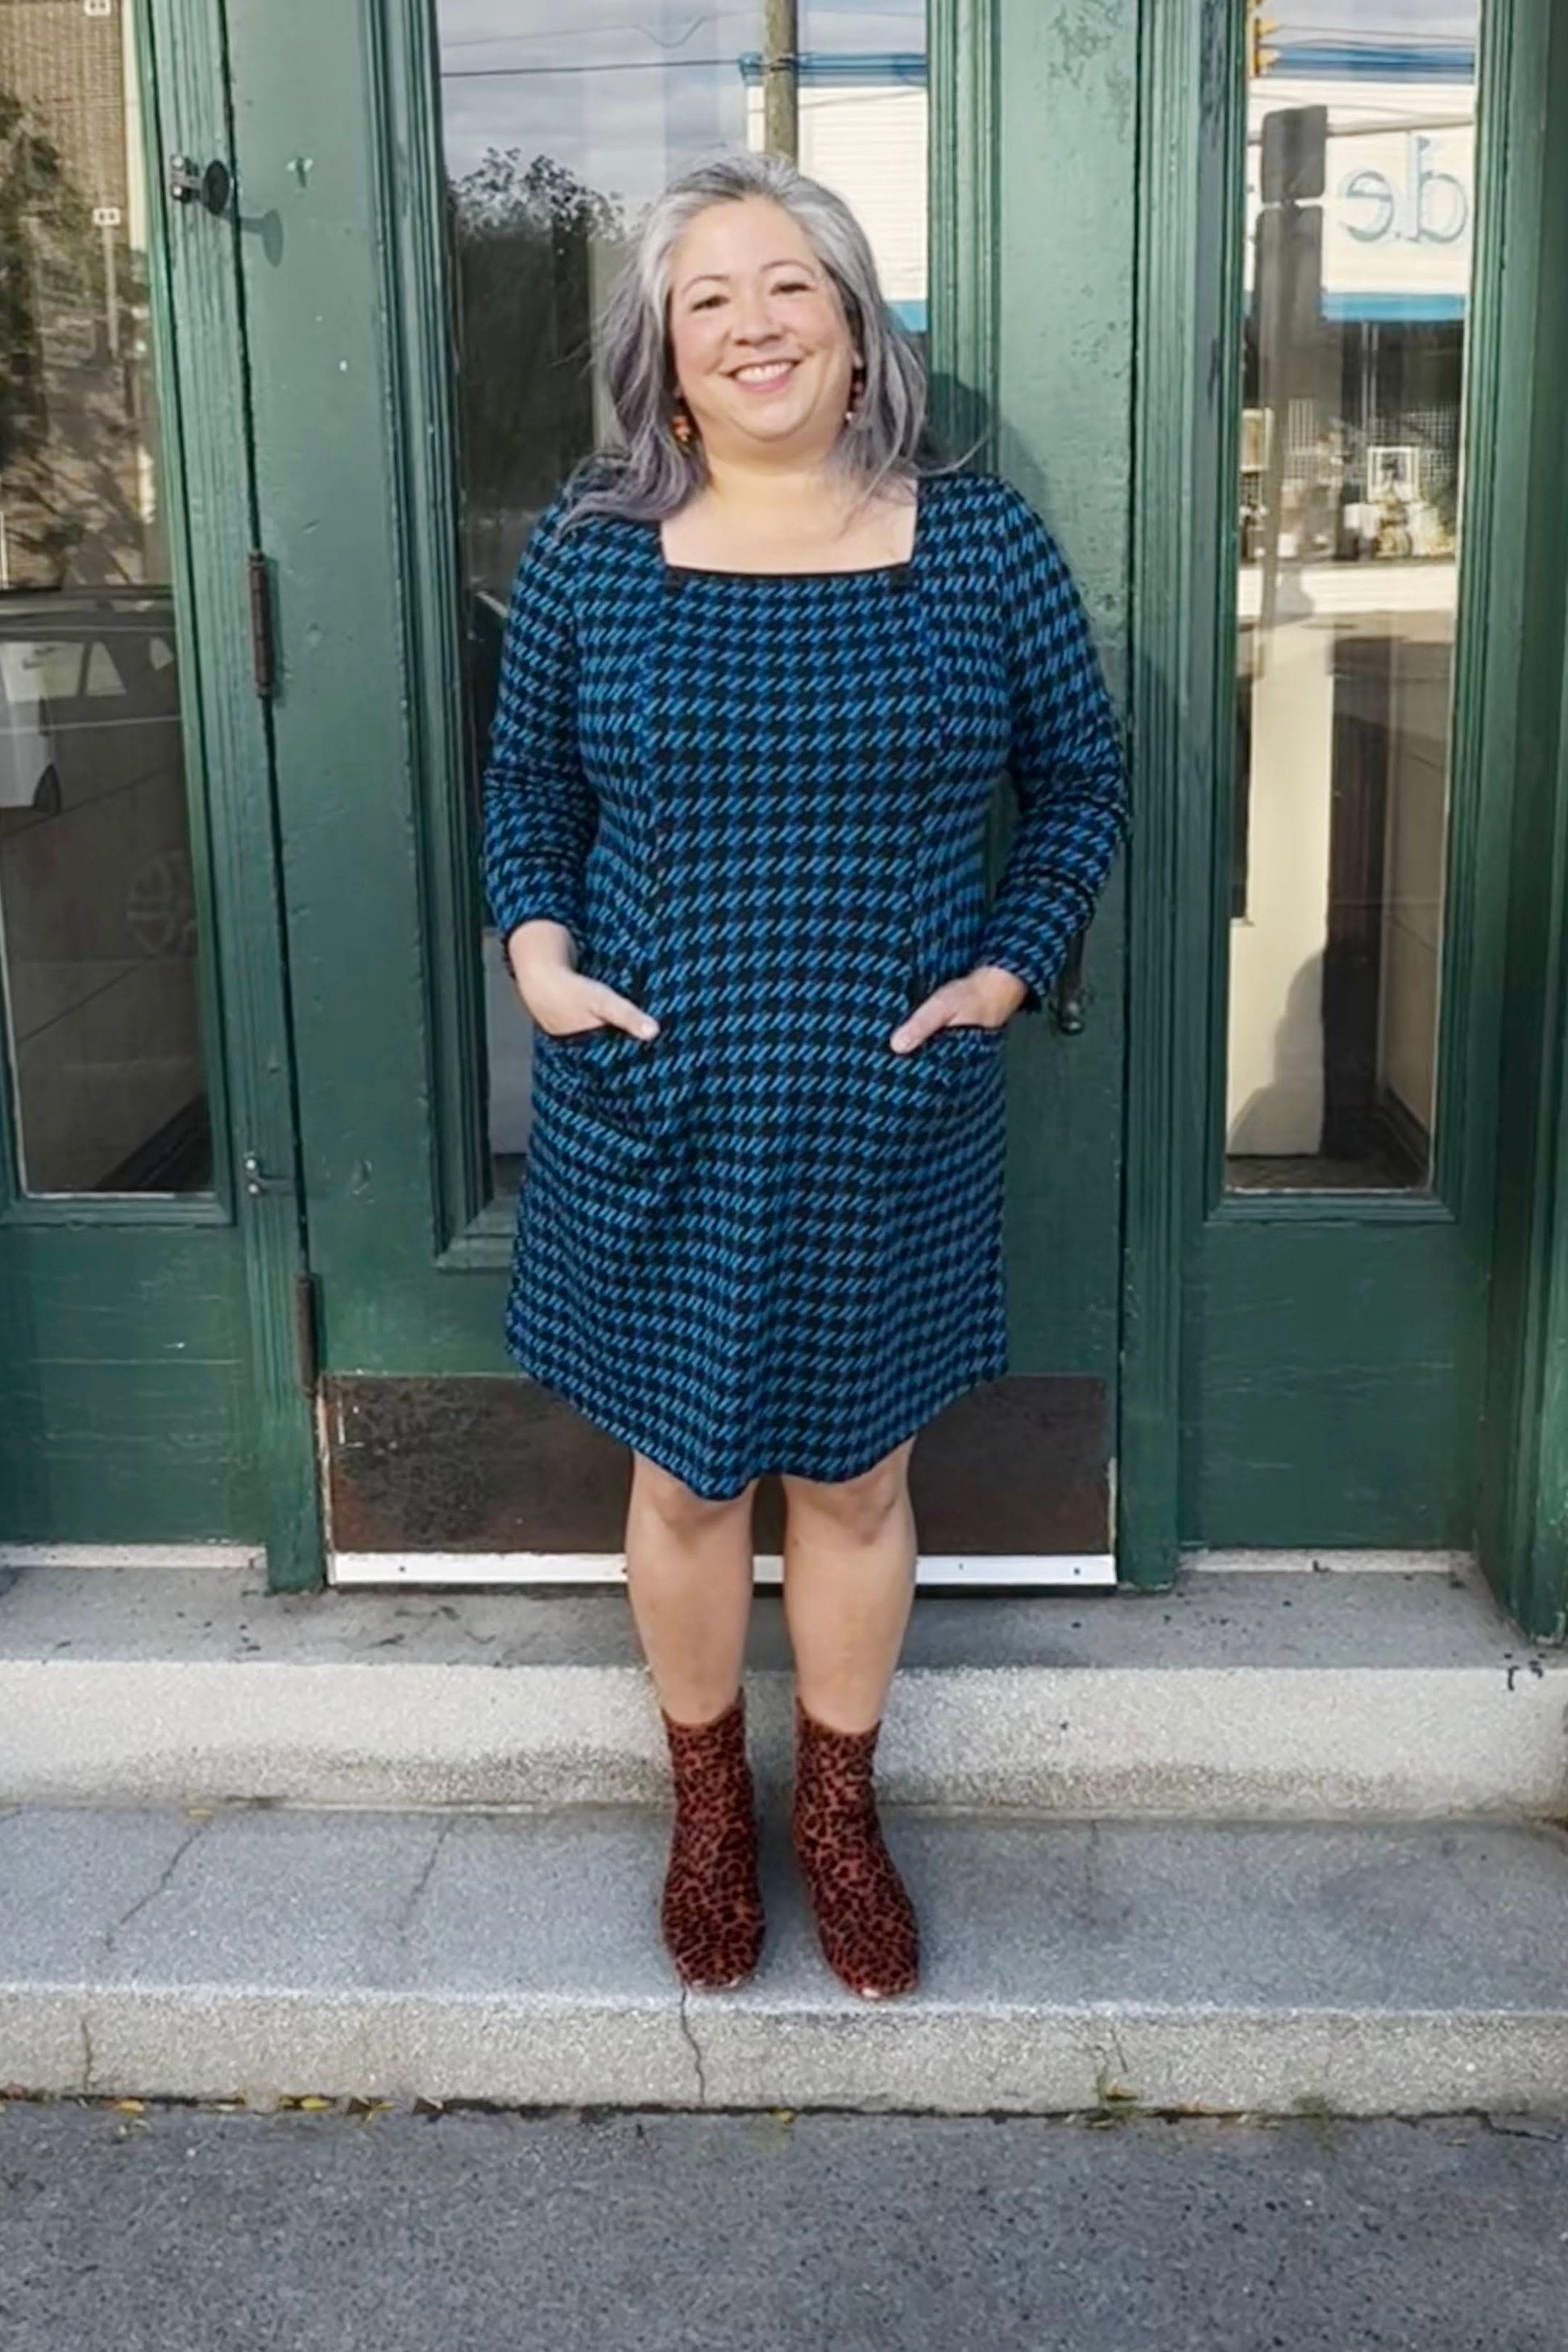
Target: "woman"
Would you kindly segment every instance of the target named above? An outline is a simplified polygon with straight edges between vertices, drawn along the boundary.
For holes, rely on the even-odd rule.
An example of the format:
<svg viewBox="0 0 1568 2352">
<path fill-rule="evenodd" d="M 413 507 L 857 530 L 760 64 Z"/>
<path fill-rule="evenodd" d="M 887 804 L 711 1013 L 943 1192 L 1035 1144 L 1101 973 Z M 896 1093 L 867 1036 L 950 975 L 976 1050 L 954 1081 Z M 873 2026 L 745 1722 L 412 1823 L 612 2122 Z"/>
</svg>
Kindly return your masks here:
<svg viewBox="0 0 1568 2352">
<path fill-rule="evenodd" d="M 912 1597 L 916 1544 L 906 1473 L 918 1428 L 966 1388 L 1004 1372 L 1002 1029 L 1015 1010 L 1038 1011 L 1069 940 L 1089 919 L 1126 821 L 1119 734 L 1075 590 L 1050 535 L 1018 494 L 996 478 L 921 467 L 925 403 L 918 362 L 884 307 L 867 239 L 840 198 L 777 159 L 737 154 L 678 179 L 652 208 L 604 321 L 602 364 L 621 446 L 578 475 L 542 516 L 516 574 L 485 789 L 487 890 L 535 1037 L 532 1119 L 506 1332 L 515 1361 L 634 1450 L 625 1552 L 632 1612 L 662 1708 L 676 1801 L 660 1925 L 680 1978 L 709 1989 L 742 1981 L 760 1958 L 763 1925 L 741 1675 L 752 1581 L 751 1502 L 760 1475 L 778 1472 L 786 1499 L 784 1606 L 797 1674 L 792 1839 L 829 1966 L 868 1999 L 908 1990 L 918 1979 L 918 1923 L 877 1818 L 872 1757 Z M 999 889 L 984 904 L 984 819 L 1004 766 L 1019 812 Z"/>
</svg>

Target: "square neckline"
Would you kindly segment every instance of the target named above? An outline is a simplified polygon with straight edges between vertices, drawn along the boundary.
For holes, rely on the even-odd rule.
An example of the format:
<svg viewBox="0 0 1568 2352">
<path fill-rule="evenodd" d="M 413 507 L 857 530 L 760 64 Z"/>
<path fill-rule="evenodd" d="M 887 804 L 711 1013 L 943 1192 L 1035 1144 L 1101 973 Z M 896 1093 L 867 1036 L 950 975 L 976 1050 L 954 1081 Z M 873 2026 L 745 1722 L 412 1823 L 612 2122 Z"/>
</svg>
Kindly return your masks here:
<svg viewBox="0 0 1568 2352">
<path fill-rule="evenodd" d="M 651 520 L 655 553 L 663 574 L 669 579 L 711 579 L 730 581 L 782 581 L 816 582 L 865 579 L 901 580 L 910 572 L 921 551 L 927 520 L 926 478 L 918 476 L 915 482 L 915 524 L 909 555 L 889 563 L 811 570 L 763 570 L 685 564 L 672 561 L 664 551 L 661 518 Z"/>
</svg>

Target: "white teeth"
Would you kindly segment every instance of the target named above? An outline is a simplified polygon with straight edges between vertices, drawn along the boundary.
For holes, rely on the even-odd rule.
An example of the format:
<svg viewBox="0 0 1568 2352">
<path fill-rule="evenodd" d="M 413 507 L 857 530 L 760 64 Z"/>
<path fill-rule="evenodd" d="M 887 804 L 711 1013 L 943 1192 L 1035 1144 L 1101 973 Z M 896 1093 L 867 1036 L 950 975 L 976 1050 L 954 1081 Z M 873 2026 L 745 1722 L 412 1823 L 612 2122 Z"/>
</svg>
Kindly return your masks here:
<svg viewBox="0 0 1568 2352">
<path fill-rule="evenodd" d="M 793 362 L 780 362 L 748 365 L 734 371 L 738 381 L 759 382 L 778 379 L 790 372 Z"/>
</svg>

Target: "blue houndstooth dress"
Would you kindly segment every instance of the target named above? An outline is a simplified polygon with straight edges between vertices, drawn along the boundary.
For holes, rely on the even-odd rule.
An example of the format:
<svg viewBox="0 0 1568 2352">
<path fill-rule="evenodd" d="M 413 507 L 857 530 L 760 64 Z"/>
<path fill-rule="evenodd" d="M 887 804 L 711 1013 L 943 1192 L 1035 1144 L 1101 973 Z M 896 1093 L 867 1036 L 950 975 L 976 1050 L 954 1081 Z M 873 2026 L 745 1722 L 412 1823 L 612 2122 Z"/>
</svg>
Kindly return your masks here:
<svg viewBox="0 0 1568 2352">
<path fill-rule="evenodd" d="M 517 1366 L 709 1498 L 731 1497 L 770 1469 L 837 1481 L 869 1466 L 963 1391 L 1007 1369 L 1002 1231 L 1005 1118 L 1002 1029 L 951 1026 L 901 1055 L 888 1034 L 938 983 L 986 961 L 1022 977 L 1034 1013 L 1099 894 L 1127 819 L 1119 730 L 1076 590 L 1053 539 L 1018 492 L 989 475 L 923 478 L 912 554 L 905 564 L 846 573 L 748 574 L 668 565 L 656 524 L 598 517 L 563 528 L 562 499 L 542 516 L 515 575 L 485 785 L 485 880 L 499 931 L 543 916 L 570 927 L 578 964 L 658 1016 L 649 1043 L 607 1024 L 533 1037 L 531 1113 L 505 1334 Z M 985 902 L 984 817 L 1005 769 L 1017 814 L 997 891 Z"/>
</svg>

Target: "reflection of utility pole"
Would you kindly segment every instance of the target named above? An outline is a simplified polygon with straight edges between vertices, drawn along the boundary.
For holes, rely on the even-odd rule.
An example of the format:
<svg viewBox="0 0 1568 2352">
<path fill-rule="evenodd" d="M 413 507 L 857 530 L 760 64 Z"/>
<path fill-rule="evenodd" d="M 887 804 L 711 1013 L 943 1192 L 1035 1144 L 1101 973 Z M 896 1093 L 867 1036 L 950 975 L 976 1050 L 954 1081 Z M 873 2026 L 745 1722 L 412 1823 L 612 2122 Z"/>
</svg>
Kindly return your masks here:
<svg viewBox="0 0 1568 2352">
<path fill-rule="evenodd" d="M 118 362 L 121 346 L 120 312 L 116 263 L 116 232 L 113 226 L 104 224 L 102 227 L 102 243 L 104 264 L 105 310 L 108 347 L 110 358 Z"/>
<path fill-rule="evenodd" d="M 799 147 L 798 95 L 798 0 L 764 0 L 763 71 L 763 142 L 764 151 L 798 162 Z"/>
<path fill-rule="evenodd" d="M 1322 215 L 1327 127 L 1326 106 L 1276 109 L 1262 121 L 1260 206 L 1256 226 L 1254 290 L 1260 404 L 1267 419 L 1267 446 L 1264 452 L 1261 592 L 1258 655 L 1261 667 L 1276 615 L 1287 443 L 1292 401 L 1300 401 L 1310 412 L 1314 446 L 1321 429 L 1318 415 L 1326 404 L 1328 345 L 1321 310 Z"/>
</svg>

